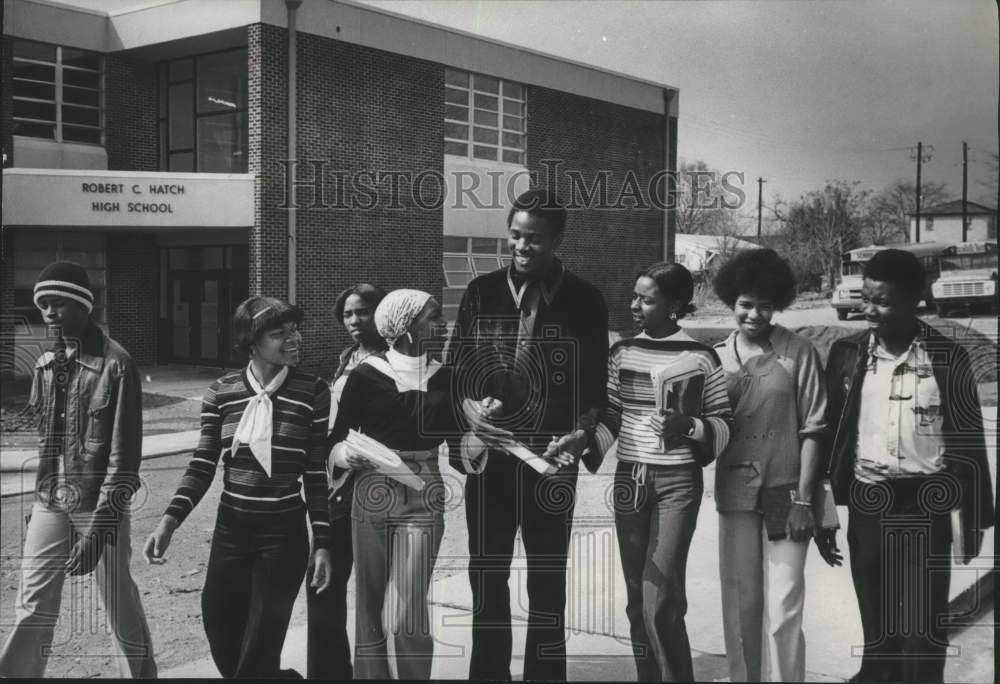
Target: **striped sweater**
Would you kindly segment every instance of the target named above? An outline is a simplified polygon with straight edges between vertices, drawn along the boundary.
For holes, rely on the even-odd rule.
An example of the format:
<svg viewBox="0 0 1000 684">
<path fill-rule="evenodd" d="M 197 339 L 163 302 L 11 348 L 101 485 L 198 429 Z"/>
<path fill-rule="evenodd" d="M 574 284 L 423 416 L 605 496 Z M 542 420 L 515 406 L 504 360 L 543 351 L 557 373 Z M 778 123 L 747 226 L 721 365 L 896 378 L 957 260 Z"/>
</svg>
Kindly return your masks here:
<svg viewBox="0 0 1000 684">
<path fill-rule="evenodd" d="M 622 461 L 661 465 L 678 465 L 696 462 L 695 449 L 709 450 L 705 462 L 717 458 L 729 441 L 732 418 L 723 371 L 718 357 L 712 349 L 695 341 L 682 330 L 666 338 L 653 339 L 644 334 L 617 343 L 610 349 L 608 367 L 608 403 L 594 438 L 602 452 L 610 448 L 612 441 L 618 439 L 617 456 Z M 654 388 L 650 373 L 651 368 L 667 364 L 683 352 L 695 353 L 702 363 L 706 376 L 702 400 L 702 415 L 695 418 L 696 438 L 680 440 L 665 451 L 660 445 L 659 437 L 648 423 L 648 417 L 656 412 Z"/>
<path fill-rule="evenodd" d="M 327 503 L 326 442 L 330 397 L 328 385 L 317 377 L 290 367 L 285 383 L 270 397 L 273 405 L 272 473 L 269 478 L 246 444 L 241 444 L 234 454 L 231 449 L 234 435 L 248 401 L 253 395 L 246 381 L 246 369 L 233 372 L 213 382 L 202 400 L 200 441 L 166 513 L 182 522 L 199 502 L 211 484 L 221 455 L 224 465 L 224 485 L 220 505 L 250 520 L 292 513 L 302 508 L 302 479 L 305 489 L 305 500 L 317 548 L 329 548 L 330 535 Z"/>
</svg>

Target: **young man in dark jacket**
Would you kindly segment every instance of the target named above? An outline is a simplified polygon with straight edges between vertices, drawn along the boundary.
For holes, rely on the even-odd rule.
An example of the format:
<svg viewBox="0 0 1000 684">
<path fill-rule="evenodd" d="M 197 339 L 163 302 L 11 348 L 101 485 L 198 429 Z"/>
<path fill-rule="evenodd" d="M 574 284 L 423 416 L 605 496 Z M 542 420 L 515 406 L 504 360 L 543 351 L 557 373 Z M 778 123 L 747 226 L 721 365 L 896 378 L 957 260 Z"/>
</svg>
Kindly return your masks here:
<svg viewBox="0 0 1000 684">
<path fill-rule="evenodd" d="M 14 625 L 0 654 L 0 677 L 43 677 L 59 613 L 65 576 L 84 576 L 94 571 L 110 627 L 121 653 L 118 661 L 121 677 L 157 677 L 151 638 L 138 590 L 131 575 L 130 503 L 139 485 L 138 471 L 142 452 L 141 382 L 135 363 L 124 348 L 106 335 L 90 318 L 94 300 L 85 269 L 73 262 L 61 261 L 45 267 L 34 289 L 34 301 L 57 340 L 52 349 L 42 354 L 35 364 L 30 403 L 41 412 L 40 446 L 35 499 L 26 531 Z"/>
<path fill-rule="evenodd" d="M 579 460 L 584 454 L 606 399 L 608 336 L 607 309 L 600 291 L 566 269 L 554 254 L 563 238 L 567 212 L 547 190 L 531 190 L 518 197 L 508 216 L 508 243 L 512 256 L 511 266 L 473 279 L 464 295 L 450 347 L 456 354 L 458 389 L 466 416 L 481 433 L 515 439 L 557 468 L 554 474 L 541 474 L 502 449 L 492 448 L 483 473 L 469 475 L 466 484 L 466 512 L 469 534 L 469 571 L 474 607 L 470 679 L 511 679 L 512 642 L 509 577 L 515 538 L 519 527 L 528 562 L 529 619 L 524 659 L 524 679 L 566 679 L 565 625 L 566 567 Z M 600 464 L 584 460 L 592 472 Z"/>
<path fill-rule="evenodd" d="M 942 682 L 948 638 L 941 618 L 947 613 L 952 549 L 961 550 L 961 562 L 967 563 L 979 553 L 985 530 L 993 525 L 994 507 L 976 376 L 965 349 L 916 317 L 917 304 L 923 296 L 925 274 L 919 260 L 907 251 L 888 249 L 877 253 L 864 267 L 862 297 L 870 330 L 836 341 L 827 363 L 828 423 L 835 431 L 830 453 L 830 475 L 838 503 L 849 506 L 848 545 L 865 641 L 861 668 L 851 682 Z M 961 521 L 961 539 L 952 540 L 952 511 Z M 828 553 L 832 545 L 828 536 L 816 540 Z"/>
</svg>

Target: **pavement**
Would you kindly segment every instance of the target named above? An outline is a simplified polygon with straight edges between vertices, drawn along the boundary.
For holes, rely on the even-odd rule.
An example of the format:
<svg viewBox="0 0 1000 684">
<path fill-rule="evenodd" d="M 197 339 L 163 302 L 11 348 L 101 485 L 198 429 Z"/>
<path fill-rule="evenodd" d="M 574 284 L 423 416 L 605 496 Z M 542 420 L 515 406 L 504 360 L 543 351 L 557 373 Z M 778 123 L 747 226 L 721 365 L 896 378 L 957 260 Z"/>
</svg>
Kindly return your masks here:
<svg viewBox="0 0 1000 684">
<path fill-rule="evenodd" d="M 567 634 L 568 676 L 570 680 L 605 681 L 635 680 L 636 672 L 631 653 L 625 609 L 625 590 L 611 510 L 611 486 L 616 460 L 608 457 L 597 474 L 582 474 L 578 482 L 576 511 L 568 567 Z M 812 549 L 806 565 L 806 599 L 804 624 L 807 646 L 807 681 L 844 681 L 856 673 L 860 664 L 862 634 L 849 567 L 849 555 L 843 528 L 837 537 L 845 561 L 841 568 L 829 568 Z M 718 553 L 718 519 L 712 494 L 713 466 L 705 469 L 706 490 L 689 556 L 687 584 L 688 601 L 687 628 L 694 658 L 695 678 L 699 681 L 729 681 L 722 627 Z M 432 679 L 467 679 L 471 641 L 471 598 L 464 557 L 438 558 L 438 567 L 451 566 L 458 572 L 431 585 L 431 629 L 436 641 Z M 992 534 L 987 536 L 981 556 L 968 566 L 953 566 L 951 597 L 953 606 L 989 603 L 994 555 Z M 514 658 L 511 671 L 517 680 L 522 672 L 527 615 L 526 566 L 519 540 L 510 579 Z M 306 627 L 304 620 L 290 627 L 282 656 L 282 666 L 306 673 Z M 161 678 L 219 677 L 210 657 L 160 673 Z M 349 593 L 349 633 L 353 641 L 353 579 Z M 991 448 L 991 473 L 996 482 L 996 446 Z M 953 666 L 963 656 L 959 646 L 953 644 Z M 847 510 L 839 507 L 840 522 L 846 527 Z M 604 506 L 582 506 L 585 501 L 604 501 Z M 459 489 L 451 505 L 463 506 Z M 982 682 L 994 681 L 992 671 L 983 674 Z M 966 673 L 960 681 L 972 681 Z"/>
<path fill-rule="evenodd" d="M 636 674 L 628 638 L 624 584 L 610 505 L 615 459 L 609 455 L 598 474 L 582 474 L 578 482 L 576 511 L 568 566 L 567 627 L 568 677 L 573 680 L 634 681 Z M 806 601 L 804 623 L 807 646 L 807 681 L 844 681 L 859 668 L 862 635 L 849 568 L 848 550 L 843 528 L 837 537 L 845 558 L 843 567 L 832 568 L 823 563 L 816 552 L 811 550 L 806 567 Z M 705 469 L 706 491 L 688 561 L 688 600 L 687 627 L 694 658 L 695 676 L 698 681 L 728 681 L 722 628 L 718 554 L 718 520 L 713 499 L 714 468 Z M 430 596 L 433 633 L 436 641 L 432 678 L 465 679 L 468 675 L 472 604 L 464 556 L 439 557 L 438 569 L 450 569 L 454 573 L 433 583 Z M 951 598 L 955 611 L 989 602 L 992 594 L 992 572 L 995 561 L 993 535 L 987 535 L 980 557 L 968 566 L 953 566 Z M 527 619 L 526 566 L 519 540 L 511 573 L 514 656 L 511 672 L 520 679 Z M 4 497 L 32 490 L 34 483 L 35 452 L 5 449 L 0 455 Z M 982 645 L 964 650 L 953 640 L 953 657 L 949 659 L 947 681 L 994 681 L 994 670 L 986 672 L 978 659 L 973 670 L 970 659 L 981 657 Z M 298 604 L 293 615 L 304 616 L 291 624 L 282 654 L 282 666 L 306 673 L 306 636 L 305 613 Z M 145 460 L 193 450 L 199 431 L 191 431 L 144 438 Z M 214 678 L 219 676 L 210 656 L 159 673 L 166 678 Z M 187 397 L 199 396 L 206 383 L 199 375 L 194 381 L 181 377 L 144 390 Z M 349 634 L 353 637 L 355 595 L 352 581 L 349 590 Z M 991 475 L 996 483 L 996 437 L 989 440 Z M 992 407 L 983 413 L 991 434 L 996 436 L 996 412 Z M 456 479 L 447 483 L 454 488 L 449 505 L 464 506 Z M 839 508 L 841 523 L 846 526 L 847 511 Z M 219 369 L 204 369 L 215 378 Z"/>
</svg>

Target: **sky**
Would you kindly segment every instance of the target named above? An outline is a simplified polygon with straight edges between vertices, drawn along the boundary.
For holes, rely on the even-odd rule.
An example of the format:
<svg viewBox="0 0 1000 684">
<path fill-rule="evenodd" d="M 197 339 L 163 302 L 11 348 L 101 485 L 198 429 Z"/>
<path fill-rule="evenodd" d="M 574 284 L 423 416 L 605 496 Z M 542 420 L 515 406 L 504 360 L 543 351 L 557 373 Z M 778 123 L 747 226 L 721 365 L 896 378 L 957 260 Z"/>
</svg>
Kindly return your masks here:
<svg viewBox="0 0 1000 684">
<path fill-rule="evenodd" d="M 749 214 L 756 215 L 757 177 L 764 177 L 764 211 L 779 196 L 788 202 L 836 178 L 859 181 L 876 191 L 897 179 L 915 180 L 916 164 L 911 158 L 918 141 L 934 148 L 932 158 L 923 165 L 923 180 L 947 183 L 953 199 L 961 198 L 962 140 L 969 144 L 969 199 L 997 197 L 978 183 L 991 179 L 986 161 L 997 151 L 999 62 L 997 5 L 991 0 L 915 1 L 869 0 L 799 1 L 587 0 L 355 0 L 369 5 L 680 88 L 678 156 L 689 161 L 704 160 L 712 168 L 745 172 Z"/>
<path fill-rule="evenodd" d="M 992 181 L 987 161 L 997 150 L 1000 45 L 996 2 L 989 0 L 832 0 L 808 2 L 800 0 L 350 0 L 680 88 L 678 149 L 681 160 L 703 160 L 713 169 L 745 173 L 746 215 L 756 216 L 757 178 L 763 176 L 765 215 L 778 196 L 788 202 L 834 179 L 856 180 L 876 191 L 898 179 L 915 180 L 915 147 L 920 140 L 934 152 L 922 168 L 925 181 L 946 183 L 953 200 L 961 197 L 961 141 L 969 143 L 969 196 L 996 205 L 996 193 L 982 184 Z M 150 0 L 61 0 L 73 4 L 113 10 Z M 203 0 L 206 6 L 235 0 Z"/>
</svg>

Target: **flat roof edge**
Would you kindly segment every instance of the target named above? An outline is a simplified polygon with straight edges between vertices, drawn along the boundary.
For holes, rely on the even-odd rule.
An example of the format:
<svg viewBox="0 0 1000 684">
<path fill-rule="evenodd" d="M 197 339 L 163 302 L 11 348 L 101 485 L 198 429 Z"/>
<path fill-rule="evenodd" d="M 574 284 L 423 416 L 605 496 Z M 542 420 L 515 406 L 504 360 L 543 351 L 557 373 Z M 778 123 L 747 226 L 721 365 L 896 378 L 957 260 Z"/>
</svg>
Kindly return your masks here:
<svg viewBox="0 0 1000 684">
<path fill-rule="evenodd" d="M 361 10 L 383 15 L 402 21 L 414 23 L 479 41 L 493 44 L 547 59 L 599 72 L 603 74 L 620 78 L 637 83 L 678 92 L 677 87 L 599 66 L 516 44 L 449 26 L 428 21 L 375 6 L 351 0 L 321 0 L 329 4 L 340 4 L 350 6 Z"/>
</svg>

